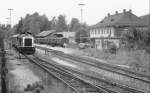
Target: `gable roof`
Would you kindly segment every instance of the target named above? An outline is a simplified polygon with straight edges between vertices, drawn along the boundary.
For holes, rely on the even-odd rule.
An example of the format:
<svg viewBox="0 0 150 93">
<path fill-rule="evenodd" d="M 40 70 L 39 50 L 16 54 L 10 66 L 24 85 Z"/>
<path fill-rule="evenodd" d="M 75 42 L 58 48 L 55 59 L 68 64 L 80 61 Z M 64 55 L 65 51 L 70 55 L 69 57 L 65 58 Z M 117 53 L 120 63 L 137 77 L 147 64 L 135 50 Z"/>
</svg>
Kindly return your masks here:
<svg viewBox="0 0 150 93">
<path fill-rule="evenodd" d="M 43 31 L 37 35 L 35 36 L 38 37 L 45 37 L 49 35 L 54 32 L 56 31 L 54 30 L 50 30 L 46 31 Z"/>
<path fill-rule="evenodd" d="M 128 12 L 124 11 L 123 13 L 117 13 L 113 15 L 109 15 L 106 17 L 101 21 L 92 27 L 101 27 L 116 26 L 116 27 L 123 26 L 145 26 L 144 22 L 140 18 L 135 15 L 130 12 L 132 11 L 126 11 Z"/>
</svg>

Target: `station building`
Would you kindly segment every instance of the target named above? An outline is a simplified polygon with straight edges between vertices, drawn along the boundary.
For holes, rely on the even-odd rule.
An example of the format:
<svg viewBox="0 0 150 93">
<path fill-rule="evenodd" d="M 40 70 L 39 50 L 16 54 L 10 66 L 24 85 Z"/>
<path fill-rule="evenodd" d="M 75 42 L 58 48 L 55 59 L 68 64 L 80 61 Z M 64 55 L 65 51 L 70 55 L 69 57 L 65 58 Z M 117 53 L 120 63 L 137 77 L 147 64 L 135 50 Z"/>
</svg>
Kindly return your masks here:
<svg viewBox="0 0 150 93">
<path fill-rule="evenodd" d="M 98 23 L 90 27 L 90 37 L 92 41 L 94 48 L 101 49 L 108 49 L 111 45 L 115 45 L 118 49 L 120 46 L 120 41 L 122 32 L 126 30 L 125 29 L 132 27 L 135 27 L 136 29 L 143 30 L 147 29 L 147 27 L 144 23 L 142 19 L 133 14 L 131 10 L 127 11 L 124 9 L 122 13 L 118 13 L 118 11 L 116 11 L 116 13 L 112 15 L 111 16 L 109 12 L 108 15 L 102 20 Z"/>
</svg>

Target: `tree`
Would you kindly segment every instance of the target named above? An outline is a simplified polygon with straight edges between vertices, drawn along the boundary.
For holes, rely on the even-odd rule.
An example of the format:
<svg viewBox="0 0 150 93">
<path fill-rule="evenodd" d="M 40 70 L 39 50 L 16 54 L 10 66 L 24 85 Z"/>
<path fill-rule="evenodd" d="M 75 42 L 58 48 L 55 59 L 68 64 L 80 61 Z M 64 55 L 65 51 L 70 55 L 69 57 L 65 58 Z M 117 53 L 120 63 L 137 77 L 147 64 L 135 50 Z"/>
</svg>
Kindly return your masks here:
<svg viewBox="0 0 150 93">
<path fill-rule="evenodd" d="M 23 28 L 23 20 L 22 17 L 17 25 L 16 30 L 16 32 L 14 33 L 18 34 L 22 32 Z"/>
<path fill-rule="evenodd" d="M 10 28 L 10 25 L 6 25 L 2 24 L 0 26 L 0 37 L 2 38 L 6 38 L 6 39 L 10 37 L 10 35 L 11 37 L 13 33 L 14 35 L 14 29 Z"/>
<path fill-rule="evenodd" d="M 78 19 L 76 18 L 72 18 L 70 25 L 70 29 L 69 27 L 70 31 L 78 31 L 80 28 L 80 24 Z"/>
<path fill-rule="evenodd" d="M 44 30 L 50 30 L 51 28 L 51 23 L 45 15 L 39 15 L 36 11 L 35 13 L 31 15 L 27 14 L 25 18 L 23 19 L 22 17 L 21 19 L 18 23 L 16 27 L 16 33 L 21 33 L 30 32 L 34 35 L 35 35 Z"/>
<path fill-rule="evenodd" d="M 56 30 L 57 20 L 55 16 L 54 16 L 51 21 L 51 29 Z"/>
<path fill-rule="evenodd" d="M 69 30 L 68 29 L 67 22 L 66 24 L 65 16 L 64 15 L 60 15 L 59 14 L 57 23 L 56 27 L 56 31 L 60 32 L 65 31 Z"/>
<path fill-rule="evenodd" d="M 76 32 L 75 38 L 76 36 L 76 42 L 79 43 L 84 43 L 88 42 L 88 39 L 87 39 L 89 36 L 87 32 L 87 29 L 81 28 L 80 29 L 80 30 Z"/>
<path fill-rule="evenodd" d="M 143 41 L 146 47 L 150 47 L 150 29 L 143 31 L 143 35 L 142 38 L 143 36 Z"/>
<path fill-rule="evenodd" d="M 131 28 L 130 28 L 122 33 L 121 40 L 122 38 L 122 43 L 124 43 L 127 48 L 130 49 L 136 49 L 142 47 L 140 46 L 141 44 L 143 39 L 142 34 L 142 32 L 133 27 Z"/>
</svg>

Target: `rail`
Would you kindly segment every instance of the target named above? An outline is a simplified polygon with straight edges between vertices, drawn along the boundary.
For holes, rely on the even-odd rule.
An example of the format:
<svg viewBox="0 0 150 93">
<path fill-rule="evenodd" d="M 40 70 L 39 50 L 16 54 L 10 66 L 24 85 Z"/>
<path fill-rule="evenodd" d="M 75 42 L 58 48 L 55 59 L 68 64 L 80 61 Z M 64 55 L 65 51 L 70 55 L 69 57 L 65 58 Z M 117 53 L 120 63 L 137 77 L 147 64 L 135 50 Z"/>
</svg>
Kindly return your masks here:
<svg viewBox="0 0 150 93">
<path fill-rule="evenodd" d="M 63 54 L 65 53 L 59 51 L 46 48 L 43 48 L 39 47 L 42 49 L 46 51 L 46 52 L 50 52 L 57 55 L 58 56 L 59 54 L 59 56 L 64 58 L 68 58 L 77 62 L 80 62 L 91 65 L 92 66 L 105 70 L 115 73 L 128 77 L 141 81 L 148 84 L 150 83 L 150 80 L 147 79 L 148 76 L 140 73 L 138 73 L 128 70 L 118 67 L 120 66 L 115 66 L 100 62 L 96 60 L 88 59 L 77 56 L 67 54 Z"/>
<path fill-rule="evenodd" d="M 68 73 L 64 70 L 61 68 L 61 70 L 59 66 L 58 68 L 57 66 L 53 64 L 53 65 L 51 64 L 47 66 L 47 64 L 43 64 L 42 61 L 37 60 L 37 58 L 33 59 L 32 59 L 27 56 L 26 56 L 29 60 L 33 62 L 37 65 L 41 67 L 43 69 L 57 78 L 63 82 L 67 85 L 77 93 L 82 93 L 81 90 L 82 89 L 76 89 L 79 88 L 84 88 L 82 87 L 85 86 L 84 92 L 85 90 L 88 91 L 93 91 L 93 93 L 98 93 L 96 92 L 101 93 L 118 93 L 110 90 L 108 91 L 110 92 L 107 92 L 108 90 L 107 91 L 103 88 L 98 87 L 87 83 L 88 82 L 84 82 L 84 81 L 79 79 L 74 76 L 73 76 L 69 73 Z M 74 80 L 74 78 L 76 82 L 70 83 L 71 81 L 69 80 Z M 81 85 L 83 85 L 84 86 L 79 87 Z M 78 84 L 79 82 L 79 85 Z"/>
</svg>

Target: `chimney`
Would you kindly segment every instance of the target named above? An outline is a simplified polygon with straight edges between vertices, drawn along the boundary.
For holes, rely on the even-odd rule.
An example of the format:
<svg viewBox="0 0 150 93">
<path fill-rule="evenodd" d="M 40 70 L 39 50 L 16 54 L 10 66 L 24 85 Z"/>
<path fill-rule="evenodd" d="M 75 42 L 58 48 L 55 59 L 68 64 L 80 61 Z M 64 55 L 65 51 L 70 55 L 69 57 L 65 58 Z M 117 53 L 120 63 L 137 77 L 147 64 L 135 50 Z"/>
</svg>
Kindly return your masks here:
<svg viewBox="0 0 150 93">
<path fill-rule="evenodd" d="M 132 13 L 132 10 L 130 8 L 129 12 Z"/>
<path fill-rule="evenodd" d="M 116 14 L 118 14 L 118 11 L 116 11 Z"/>
<path fill-rule="evenodd" d="M 110 17 L 110 13 L 106 14 L 109 16 L 107 17 Z"/>
<path fill-rule="evenodd" d="M 127 12 L 126 11 L 126 9 L 123 9 L 123 13 Z"/>
</svg>

